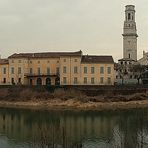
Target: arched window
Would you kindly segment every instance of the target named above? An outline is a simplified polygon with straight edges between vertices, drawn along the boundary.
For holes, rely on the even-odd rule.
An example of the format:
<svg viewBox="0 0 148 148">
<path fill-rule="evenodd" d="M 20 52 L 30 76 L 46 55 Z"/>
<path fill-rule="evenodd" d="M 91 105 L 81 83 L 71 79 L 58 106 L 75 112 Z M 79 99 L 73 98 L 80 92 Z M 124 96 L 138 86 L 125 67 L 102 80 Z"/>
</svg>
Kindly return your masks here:
<svg viewBox="0 0 148 148">
<path fill-rule="evenodd" d="M 37 85 L 42 85 L 42 79 L 41 78 L 37 78 Z"/>
<path fill-rule="evenodd" d="M 131 57 L 129 53 L 129 59 Z"/>
<path fill-rule="evenodd" d="M 50 78 L 46 78 L 46 84 L 47 86 L 51 85 L 51 79 Z"/>
<path fill-rule="evenodd" d="M 129 12 L 128 14 L 128 20 L 132 19 L 131 18 L 131 14 Z"/>
<path fill-rule="evenodd" d="M 60 85 L 60 78 L 58 77 L 56 77 L 55 81 L 55 85 Z"/>
</svg>

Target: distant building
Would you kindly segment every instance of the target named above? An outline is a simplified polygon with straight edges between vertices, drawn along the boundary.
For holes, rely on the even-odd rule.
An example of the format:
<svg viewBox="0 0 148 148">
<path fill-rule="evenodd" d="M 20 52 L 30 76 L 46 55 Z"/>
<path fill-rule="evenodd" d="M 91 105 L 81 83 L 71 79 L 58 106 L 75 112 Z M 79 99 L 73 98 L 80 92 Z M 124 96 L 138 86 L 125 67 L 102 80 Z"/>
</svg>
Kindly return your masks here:
<svg viewBox="0 0 148 148">
<path fill-rule="evenodd" d="M 143 51 L 143 57 L 142 58 L 138 60 L 138 63 L 142 65 L 148 65 L 148 52 Z"/>
<path fill-rule="evenodd" d="M 14 54 L 8 57 L 8 59 L 1 59 L 0 62 L 0 84 L 3 85 L 11 85 L 15 84 L 22 85 L 113 85 L 114 83 L 114 62 L 112 56 L 97 56 L 83 55 L 81 50 L 77 52 L 56 52 L 34 53 L 24 53 Z"/>
</svg>

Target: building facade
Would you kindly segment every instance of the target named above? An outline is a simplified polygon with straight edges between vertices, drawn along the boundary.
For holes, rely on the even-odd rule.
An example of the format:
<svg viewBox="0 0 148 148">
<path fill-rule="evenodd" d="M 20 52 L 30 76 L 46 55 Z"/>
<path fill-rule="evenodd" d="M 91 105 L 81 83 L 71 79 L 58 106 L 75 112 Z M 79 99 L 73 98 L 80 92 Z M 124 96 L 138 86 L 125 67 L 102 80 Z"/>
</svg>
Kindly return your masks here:
<svg viewBox="0 0 148 148">
<path fill-rule="evenodd" d="M 35 53 L 24 53 L 14 54 L 8 57 L 8 59 L 1 59 L 0 62 L 0 84 L 3 85 L 113 85 L 114 83 L 114 62 L 112 56 L 95 56 L 83 55 L 81 50 L 77 52 L 57 52 Z"/>
</svg>

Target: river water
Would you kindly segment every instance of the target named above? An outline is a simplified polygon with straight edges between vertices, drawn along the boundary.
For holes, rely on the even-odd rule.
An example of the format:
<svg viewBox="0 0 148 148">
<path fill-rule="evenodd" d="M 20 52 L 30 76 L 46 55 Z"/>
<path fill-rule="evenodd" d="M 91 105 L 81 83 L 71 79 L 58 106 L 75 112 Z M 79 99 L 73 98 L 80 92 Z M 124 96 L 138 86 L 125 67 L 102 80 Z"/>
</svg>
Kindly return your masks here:
<svg viewBox="0 0 148 148">
<path fill-rule="evenodd" d="M 43 111 L 18 109 L 14 109 L 0 108 L 0 148 L 63 148 L 148 148 L 148 109 L 140 110 L 118 111 L 105 111 L 101 112 L 97 111 Z"/>
</svg>

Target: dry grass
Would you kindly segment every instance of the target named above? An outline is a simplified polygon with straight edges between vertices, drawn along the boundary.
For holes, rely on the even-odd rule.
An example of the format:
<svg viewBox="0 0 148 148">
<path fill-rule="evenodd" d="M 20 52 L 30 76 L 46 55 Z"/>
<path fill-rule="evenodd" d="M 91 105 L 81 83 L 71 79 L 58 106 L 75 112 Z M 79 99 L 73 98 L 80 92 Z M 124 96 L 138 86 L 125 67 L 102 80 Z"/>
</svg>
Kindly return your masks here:
<svg viewBox="0 0 148 148">
<path fill-rule="evenodd" d="M 73 100 L 85 103 L 88 102 L 124 102 L 133 101 L 144 100 L 148 99 L 148 93 L 138 93 L 130 95 L 114 95 L 109 93 L 111 92 L 106 93 L 106 95 L 102 95 L 91 97 L 87 96 L 82 92 L 75 89 L 67 89 L 65 90 L 61 88 L 57 89 L 52 93 L 51 93 L 44 89 L 37 89 L 37 90 L 30 88 L 14 87 L 10 87 L 12 88 L 1 88 L 0 91 L 0 100 L 11 101 L 26 101 L 33 100 L 37 101 L 42 100 L 60 99 L 63 101 L 65 101 L 69 99 L 73 99 Z"/>
<path fill-rule="evenodd" d="M 75 99 L 81 99 L 85 97 L 83 93 L 77 90 L 73 89 L 66 90 L 62 89 L 56 89 L 53 94 L 54 98 L 63 99 L 61 100 Z"/>
<path fill-rule="evenodd" d="M 58 89 L 55 90 L 54 93 L 51 93 L 44 89 L 45 90 L 41 89 L 42 90 L 37 89 L 37 90 L 29 88 L 13 87 L 11 88 L 6 88 L 0 89 L 0 100 L 13 101 L 21 101 L 38 100 L 45 100 L 54 99 L 52 98 L 57 99 L 66 100 L 76 98 L 84 98 L 84 94 L 83 96 L 82 93 L 78 91 L 71 89 L 70 90 Z"/>
<path fill-rule="evenodd" d="M 56 89 L 53 94 L 54 98 L 64 98 L 66 94 L 67 93 L 63 90 L 65 89 Z"/>
<path fill-rule="evenodd" d="M 28 101 L 34 99 L 38 100 L 45 99 L 43 100 L 47 99 L 46 100 L 50 98 L 53 98 L 51 94 L 48 92 L 44 90 L 45 91 L 40 91 L 27 88 L 15 87 L 11 87 L 13 88 L 6 88 L 0 89 L 0 100 L 13 101 Z"/>
<path fill-rule="evenodd" d="M 28 100 L 34 98 L 34 97 L 36 93 L 35 92 L 30 90 L 31 89 L 25 89 L 21 91 L 20 94 L 20 98 L 24 100 Z"/>
<path fill-rule="evenodd" d="M 7 97 L 8 95 L 8 88 L 3 88 L 1 89 L 0 90 L 0 99 L 3 99 Z"/>
</svg>

